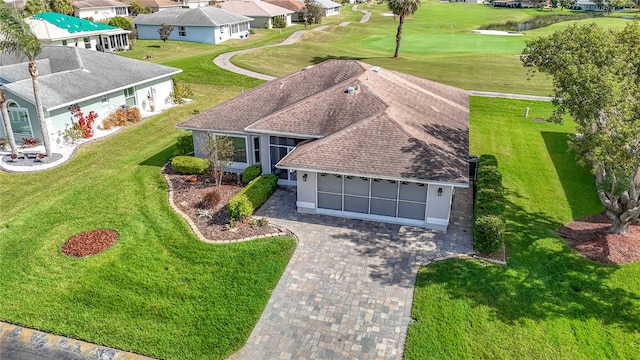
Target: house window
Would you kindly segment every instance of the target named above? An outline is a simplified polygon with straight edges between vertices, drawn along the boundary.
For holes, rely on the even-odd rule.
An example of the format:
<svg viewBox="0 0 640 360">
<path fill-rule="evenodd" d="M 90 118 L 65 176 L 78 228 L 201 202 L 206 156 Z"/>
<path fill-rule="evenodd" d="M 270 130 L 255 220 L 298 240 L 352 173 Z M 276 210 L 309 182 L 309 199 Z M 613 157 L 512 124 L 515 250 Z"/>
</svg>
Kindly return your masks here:
<svg viewBox="0 0 640 360">
<path fill-rule="evenodd" d="M 238 163 L 247 163 L 247 142 L 245 137 L 229 136 L 221 134 L 209 134 L 215 138 L 219 136 L 222 137 L 226 137 L 230 139 L 233 145 L 234 149 L 234 153 L 232 161 Z"/>
<path fill-rule="evenodd" d="M 116 12 L 116 15 L 119 16 L 128 16 L 128 12 L 126 7 L 117 7 L 115 8 Z"/>
<path fill-rule="evenodd" d="M 15 139 L 20 139 L 23 137 L 33 137 L 29 119 L 28 110 L 24 108 L 20 108 L 18 104 L 14 102 L 9 102 L 7 106 L 8 108 L 9 118 L 14 135 Z"/>
<path fill-rule="evenodd" d="M 261 162 L 260 157 L 260 138 L 258 137 L 253 137 L 253 144 L 254 156 L 254 160 L 253 158 L 254 163 L 259 163 Z"/>
<path fill-rule="evenodd" d="M 108 95 L 103 95 L 101 98 L 101 103 L 108 103 L 109 101 Z"/>
<path fill-rule="evenodd" d="M 186 28 L 183 26 L 178 26 L 178 35 L 182 37 L 186 36 Z"/>
<path fill-rule="evenodd" d="M 250 30 L 249 29 L 249 23 L 247 22 L 242 23 L 234 24 L 230 25 L 231 29 L 231 33 L 233 34 L 242 32 Z"/>
<path fill-rule="evenodd" d="M 276 164 L 298 145 L 306 139 L 299 139 L 283 137 L 270 136 L 270 149 L 271 173 L 278 176 L 282 180 L 297 181 L 297 176 L 295 171 L 289 171 L 285 169 L 280 169 L 276 168 Z"/>
<path fill-rule="evenodd" d="M 130 106 L 136 106 L 135 91 L 134 87 L 132 87 L 124 90 L 125 103 Z"/>
<path fill-rule="evenodd" d="M 85 48 L 87 49 L 91 49 L 91 42 L 89 37 L 84 37 L 83 39 Z"/>
<path fill-rule="evenodd" d="M 62 40 L 62 44 L 63 46 L 67 46 L 67 40 Z"/>
</svg>

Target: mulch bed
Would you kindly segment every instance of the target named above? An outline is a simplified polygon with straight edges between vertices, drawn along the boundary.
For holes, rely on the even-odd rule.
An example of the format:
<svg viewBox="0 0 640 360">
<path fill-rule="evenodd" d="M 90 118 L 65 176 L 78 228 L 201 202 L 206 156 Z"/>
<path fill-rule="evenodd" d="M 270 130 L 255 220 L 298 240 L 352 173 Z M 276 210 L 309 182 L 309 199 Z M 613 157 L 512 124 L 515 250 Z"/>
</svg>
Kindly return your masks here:
<svg viewBox="0 0 640 360">
<path fill-rule="evenodd" d="M 640 260 L 640 225 L 630 225 L 628 236 L 612 234 L 608 234 L 607 229 L 612 224 L 606 215 L 601 214 L 573 221 L 560 228 L 558 232 L 570 247 L 585 257 L 598 262 L 610 264 L 623 264 L 633 262 Z"/>
<path fill-rule="evenodd" d="M 233 228 L 227 227 L 231 220 L 228 214 L 226 203 L 241 190 L 242 186 L 237 184 L 237 176 L 233 174 L 226 174 L 222 186 L 215 186 L 213 181 L 209 175 L 185 175 L 174 173 L 169 164 L 162 169 L 166 177 L 171 183 L 173 190 L 173 200 L 175 205 L 188 216 L 207 240 L 214 241 L 228 241 L 276 233 L 278 229 L 270 225 L 265 226 L 253 225 L 249 219 Z M 204 201 L 205 195 L 210 192 L 216 192 L 219 200 L 215 203 Z M 207 210 L 211 212 L 213 218 L 209 219 L 198 215 L 198 210 Z"/>
<path fill-rule="evenodd" d="M 118 241 L 119 234 L 115 230 L 101 229 L 96 229 L 77 234 L 68 239 L 62 246 L 62 252 L 66 255 L 73 257 L 83 257 L 99 253 L 105 251 Z"/>
</svg>

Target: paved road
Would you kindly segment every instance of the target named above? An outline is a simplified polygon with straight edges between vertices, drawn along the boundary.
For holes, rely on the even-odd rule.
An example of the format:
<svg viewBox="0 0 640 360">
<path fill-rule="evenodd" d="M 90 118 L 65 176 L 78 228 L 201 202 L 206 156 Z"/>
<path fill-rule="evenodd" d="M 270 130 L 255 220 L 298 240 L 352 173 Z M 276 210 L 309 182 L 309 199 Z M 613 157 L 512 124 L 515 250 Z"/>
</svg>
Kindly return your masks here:
<svg viewBox="0 0 640 360">
<path fill-rule="evenodd" d="M 452 220 L 447 233 L 403 226 L 317 215 L 298 214 L 295 208 L 296 196 L 293 190 L 278 190 L 257 213 L 294 232 L 298 238 L 298 246 L 249 339 L 240 351 L 231 356 L 230 360 L 316 359 L 401 359 L 410 318 L 416 274 L 419 266 L 438 258 L 472 253 L 470 190 L 457 188 L 452 211 Z"/>
<path fill-rule="evenodd" d="M 150 358 L 77 340 L 45 333 L 43 332 L 5 323 L 0 323 L 0 360 L 150 360 Z"/>
</svg>

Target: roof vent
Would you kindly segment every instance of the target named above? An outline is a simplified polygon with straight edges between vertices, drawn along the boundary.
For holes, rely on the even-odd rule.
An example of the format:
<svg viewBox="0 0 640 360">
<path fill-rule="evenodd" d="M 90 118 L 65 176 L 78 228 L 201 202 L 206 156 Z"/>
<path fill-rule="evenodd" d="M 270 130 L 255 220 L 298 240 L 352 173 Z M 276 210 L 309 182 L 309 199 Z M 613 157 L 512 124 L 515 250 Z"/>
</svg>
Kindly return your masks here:
<svg viewBox="0 0 640 360">
<path fill-rule="evenodd" d="M 347 93 L 349 94 L 353 94 L 355 92 L 355 88 L 353 87 L 348 87 L 347 89 Z"/>
<path fill-rule="evenodd" d="M 373 67 L 371 70 L 376 73 L 380 73 L 382 70 L 381 68 L 376 66 L 377 67 Z"/>
<path fill-rule="evenodd" d="M 314 67 L 314 65 L 309 65 L 304 68 L 301 70 L 308 70 Z"/>
</svg>

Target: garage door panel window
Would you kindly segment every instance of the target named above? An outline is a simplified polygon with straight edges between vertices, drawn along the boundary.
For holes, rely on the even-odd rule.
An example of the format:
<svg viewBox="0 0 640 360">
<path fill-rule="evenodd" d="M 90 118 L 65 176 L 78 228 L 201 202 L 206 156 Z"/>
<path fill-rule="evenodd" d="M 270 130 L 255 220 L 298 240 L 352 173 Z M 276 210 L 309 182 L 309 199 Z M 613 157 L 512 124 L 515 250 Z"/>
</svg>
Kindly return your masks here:
<svg viewBox="0 0 640 360">
<path fill-rule="evenodd" d="M 407 218 L 411 219 L 422 220 L 425 218 L 426 204 L 422 203 L 407 202 L 403 201 L 399 201 L 398 206 L 398 217 Z"/>
<path fill-rule="evenodd" d="M 369 197 L 364 197 L 352 196 L 344 195 L 344 211 L 368 214 L 369 210 Z"/>
<path fill-rule="evenodd" d="M 378 179 L 373 179 L 371 186 L 371 196 L 377 198 L 396 199 L 398 194 L 397 181 Z"/>
<path fill-rule="evenodd" d="M 399 192 L 399 200 L 405 200 L 417 202 L 426 202 L 427 186 L 423 184 L 412 183 L 406 182 L 401 182 Z"/>
<path fill-rule="evenodd" d="M 371 214 L 387 216 L 392 217 L 396 216 L 396 200 L 387 200 L 371 198 L 370 211 Z"/>
<path fill-rule="evenodd" d="M 342 210 L 342 196 L 336 194 L 318 193 L 318 207 L 325 209 L 338 210 Z"/>
<path fill-rule="evenodd" d="M 344 193 L 346 194 L 364 196 L 369 197 L 369 190 L 370 186 L 369 182 L 369 178 L 363 177 L 350 176 L 346 176 L 344 182 Z"/>
<path fill-rule="evenodd" d="M 321 173 L 318 179 L 318 191 L 325 192 L 329 192 L 333 193 L 342 194 L 342 176 L 338 175 L 331 174 Z"/>
</svg>

